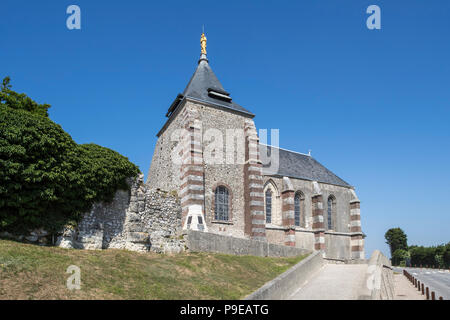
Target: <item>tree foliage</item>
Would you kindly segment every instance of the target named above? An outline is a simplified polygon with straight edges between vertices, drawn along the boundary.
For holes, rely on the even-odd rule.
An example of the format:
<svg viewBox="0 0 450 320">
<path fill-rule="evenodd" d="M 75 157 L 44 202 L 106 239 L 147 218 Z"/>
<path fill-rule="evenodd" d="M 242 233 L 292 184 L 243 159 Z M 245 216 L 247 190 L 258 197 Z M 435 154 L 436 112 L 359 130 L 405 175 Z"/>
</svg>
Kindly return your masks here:
<svg viewBox="0 0 450 320">
<path fill-rule="evenodd" d="M 445 249 L 443 253 L 442 258 L 444 265 L 446 268 L 450 268 L 450 242 L 445 245 Z"/>
<path fill-rule="evenodd" d="M 111 201 L 117 189 L 128 189 L 126 178 L 137 175 L 139 172 L 138 168 L 130 162 L 127 158 L 112 150 L 95 144 L 84 144 L 78 146 L 74 155 L 71 160 L 72 169 L 70 179 L 78 198 L 82 194 L 84 200 L 88 202 L 97 201 Z"/>
<path fill-rule="evenodd" d="M 450 268 L 450 242 L 445 245 L 441 245 L 428 247 L 414 245 L 407 247 L 407 237 L 403 230 L 399 228 L 388 229 L 385 235 L 385 237 L 391 249 L 391 259 L 393 265 L 404 265 L 419 266 L 437 268 Z"/>
<path fill-rule="evenodd" d="M 392 258 L 392 264 L 394 265 L 398 265 L 405 266 L 407 262 L 408 260 L 409 262 L 410 256 L 409 251 L 402 249 L 398 249 L 393 253 Z"/>
<path fill-rule="evenodd" d="M 94 144 L 77 145 L 63 129 L 48 118 L 46 112 L 49 106 L 37 104 L 27 97 L 13 93 L 9 86 L 9 97 L 16 97 L 15 103 L 12 98 L 8 102 L 0 104 L 0 230 L 19 232 L 41 227 L 51 231 L 57 231 L 66 223 L 79 221 L 80 214 L 88 210 L 95 201 L 111 201 L 117 189 L 127 189 L 126 178 L 136 176 L 140 170 L 125 157 L 114 151 Z M 3 100 L 5 84 L 2 89 Z M 10 82 L 4 80 L 3 84 Z"/>
<path fill-rule="evenodd" d="M 409 249 L 411 257 L 411 264 L 414 266 L 425 266 L 437 268 L 450 268 L 450 242 L 445 245 L 434 246 L 430 247 L 418 246 L 411 246 Z"/>
<path fill-rule="evenodd" d="M 400 228 L 390 228 L 385 234 L 386 243 L 390 246 L 391 258 L 397 249 L 408 250 L 407 241 L 407 237 L 403 230 Z"/>
<path fill-rule="evenodd" d="M 11 91 L 10 77 L 5 77 L 2 82 L 0 93 L 0 105 L 9 107 L 13 109 L 19 110 L 23 110 L 31 112 L 31 113 L 43 116 L 48 117 L 48 110 L 51 106 L 47 104 L 39 104 L 23 93 L 18 93 L 12 90 Z"/>
<path fill-rule="evenodd" d="M 0 108 L 0 227 L 8 229 L 17 228 L 21 225 L 26 226 L 36 226 L 40 224 L 40 220 L 52 209 L 57 201 L 64 196 L 64 192 L 67 187 L 67 173 L 70 168 L 70 160 L 69 153 L 76 148 L 76 144 L 66 132 L 47 118 L 23 110 L 10 108 L 3 105 Z"/>
</svg>

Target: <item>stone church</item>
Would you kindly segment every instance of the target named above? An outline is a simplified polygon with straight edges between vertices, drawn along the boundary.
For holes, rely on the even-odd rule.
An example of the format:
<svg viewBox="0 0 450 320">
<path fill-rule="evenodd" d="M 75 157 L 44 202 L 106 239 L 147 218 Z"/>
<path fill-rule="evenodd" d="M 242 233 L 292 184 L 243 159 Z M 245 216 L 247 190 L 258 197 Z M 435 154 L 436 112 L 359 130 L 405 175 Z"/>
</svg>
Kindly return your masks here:
<svg viewBox="0 0 450 320">
<path fill-rule="evenodd" d="M 364 259 L 364 235 L 361 230 L 360 215 L 360 202 L 353 187 L 326 168 L 309 154 L 304 154 L 260 143 L 257 129 L 254 122 L 255 114 L 237 104 L 231 94 L 225 90 L 212 70 L 206 52 L 206 36 L 201 34 L 201 54 L 197 68 L 183 92 L 175 97 L 166 114 L 167 120 L 157 134 L 157 139 L 146 185 L 155 190 L 176 193 L 181 200 L 181 223 L 183 228 L 242 238 L 252 239 L 312 250 L 323 250 L 328 258 L 345 259 Z"/>
</svg>

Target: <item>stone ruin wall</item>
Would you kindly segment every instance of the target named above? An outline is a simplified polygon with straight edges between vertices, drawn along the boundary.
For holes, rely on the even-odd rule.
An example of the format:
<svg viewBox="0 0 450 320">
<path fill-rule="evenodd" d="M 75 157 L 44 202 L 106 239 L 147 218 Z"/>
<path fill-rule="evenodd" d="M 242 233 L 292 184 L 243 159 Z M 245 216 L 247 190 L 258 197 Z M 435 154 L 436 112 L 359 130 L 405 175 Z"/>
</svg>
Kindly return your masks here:
<svg viewBox="0 0 450 320">
<path fill-rule="evenodd" d="M 130 191 L 119 190 L 111 203 L 95 203 L 90 212 L 86 213 L 76 228 L 67 227 L 57 240 L 56 245 L 67 248 L 90 249 L 104 249 L 111 248 L 145 252 L 150 251 L 161 253 L 177 253 L 185 250 L 185 242 L 183 238 L 181 227 L 181 205 L 177 195 L 155 190 L 143 183 L 143 175 L 134 180 L 129 179 Z"/>
</svg>

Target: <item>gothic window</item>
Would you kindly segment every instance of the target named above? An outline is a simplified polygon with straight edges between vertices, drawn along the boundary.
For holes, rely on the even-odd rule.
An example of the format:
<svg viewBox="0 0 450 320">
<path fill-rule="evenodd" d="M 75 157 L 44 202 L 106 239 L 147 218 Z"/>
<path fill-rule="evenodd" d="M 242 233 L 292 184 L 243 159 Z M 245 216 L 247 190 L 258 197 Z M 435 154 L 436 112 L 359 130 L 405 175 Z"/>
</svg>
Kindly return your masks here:
<svg viewBox="0 0 450 320">
<path fill-rule="evenodd" d="M 264 201 L 263 200 L 264 208 L 264 212 L 266 217 L 265 219 L 266 223 L 274 225 L 282 225 L 281 206 L 280 200 L 280 196 L 276 184 L 270 179 L 265 183 L 263 191 Z"/>
<path fill-rule="evenodd" d="M 297 192 L 295 195 L 294 200 L 294 218 L 295 226 L 301 226 L 301 217 L 303 213 L 303 200 L 304 198 L 302 193 L 301 192 Z"/>
<path fill-rule="evenodd" d="M 265 207 L 266 213 L 265 211 L 266 217 L 266 223 L 271 223 L 272 219 L 272 191 L 269 189 L 268 189 L 265 194 Z"/>
<path fill-rule="evenodd" d="M 215 220 L 226 221 L 230 220 L 229 219 L 229 192 L 227 188 L 223 186 L 218 186 L 215 191 Z"/>
<path fill-rule="evenodd" d="M 334 212 L 336 208 L 336 202 L 334 196 L 330 196 L 328 199 L 327 215 L 328 229 L 331 230 L 333 229 L 332 217 Z"/>
</svg>

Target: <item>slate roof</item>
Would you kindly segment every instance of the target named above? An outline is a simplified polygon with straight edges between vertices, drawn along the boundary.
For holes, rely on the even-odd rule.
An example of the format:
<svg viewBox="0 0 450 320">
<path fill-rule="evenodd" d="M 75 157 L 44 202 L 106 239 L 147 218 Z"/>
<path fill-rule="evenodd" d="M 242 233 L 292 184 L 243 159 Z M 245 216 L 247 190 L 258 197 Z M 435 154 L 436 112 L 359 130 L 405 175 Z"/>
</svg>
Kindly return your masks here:
<svg viewBox="0 0 450 320">
<path fill-rule="evenodd" d="M 312 156 L 274 147 L 261 144 L 259 146 L 261 157 L 263 164 L 263 175 L 273 175 L 284 176 L 325 183 L 347 187 L 353 187 L 337 176 L 313 158 Z M 264 149 L 261 147 L 267 147 L 267 153 L 270 157 L 272 149 L 277 149 L 279 153 L 279 162 L 274 161 L 273 170 L 270 168 L 270 164 L 266 164 L 267 161 L 264 161 L 263 154 Z"/>
<path fill-rule="evenodd" d="M 202 55 L 200 59 L 196 70 L 190 80 L 183 93 L 179 95 L 169 109 L 167 116 L 170 117 L 171 113 L 175 110 L 179 102 L 185 97 L 190 98 L 216 106 L 228 109 L 249 115 L 254 118 L 254 114 L 253 114 L 233 101 L 230 95 L 223 87 L 209 65 L 206 55 Z"/>
</svg>

